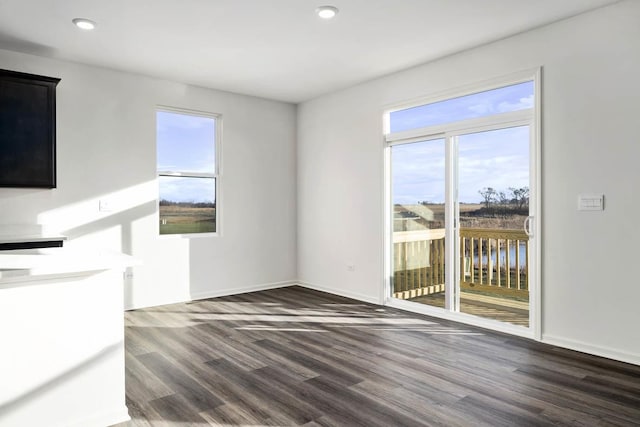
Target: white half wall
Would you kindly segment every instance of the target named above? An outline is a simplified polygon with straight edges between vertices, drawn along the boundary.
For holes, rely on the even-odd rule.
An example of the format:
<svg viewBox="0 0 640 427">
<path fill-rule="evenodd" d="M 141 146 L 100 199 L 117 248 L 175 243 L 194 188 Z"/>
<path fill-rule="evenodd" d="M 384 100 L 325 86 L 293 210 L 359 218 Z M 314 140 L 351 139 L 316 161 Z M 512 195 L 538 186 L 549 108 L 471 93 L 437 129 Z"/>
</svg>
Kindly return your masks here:
<svg viewBox="0 0 640 427">
<path fill-rule="evenodd" d="M 388 106 L 477 83 L 526 69 L 543 68 L 542 213 L 542 337 L 557 344 L 640 364 L 640 337 L 638 333 L 640 290 L 635 277 L 640 236 L 635 213 L 640 211 L 638 194 L 640 147 L 637 128 L 638 104 L 640 97 L 640 1 L 624 1 L 617 4 L 328 95 L 298 105 L 298 280 L 337 294 L 362 295 L 362 299 L 382 301 L 383 271 L 383 110 Z M 577 195 L 604 192 L 606 207 L 603 212 L 577 212 Z M 354 264 L 353 272 L 345 267 Z"/>
<path fill-rule="evenodd" d="M 0 188 L 0 225 L 39 224 L 47 229 L 67 235 L 71 246 L 113 249 L 132 255 L 142 262 L 125 284 L 125 307 L 133 308 L 185 301 L 195 297 L 235 293 L 283 284 L 296 279 L 296 167 L 295 162 L 296 106 L 289 104 L 201 88 L 89 66 L 0 50 L 0 68 L 62 78 L 57 90 L 57 157 L 58 187 L 52 190 Z M 223 124 L 221 192 L 218 196 L 221 235 L 188 239 L 158 236 L 158 221 L 156 171 L 155 110 L 158 105 L 221 113 Z M 99 200 L 107 200 L 113 211 L 99 212 Z"/>
<path fill-rule="evenodd" d="M 0 390 L 0 424 L 4 427 L 45 426 L 58 427 L 102 427 L 129 420 L 125 394 L 125 353 L 121 269 L 85 271 L 92 268 L 81 261 L 72 266 L 64 255 L 61 263 L 65 266 L 54 274 L 27 274 L 16 277 L 5 278 L 3 272 L 0 278 L 0 321 L 3 325 L 2 340 L 3 350 L 0 354 L 0 376 L 2 383 Z"/>
</svg>

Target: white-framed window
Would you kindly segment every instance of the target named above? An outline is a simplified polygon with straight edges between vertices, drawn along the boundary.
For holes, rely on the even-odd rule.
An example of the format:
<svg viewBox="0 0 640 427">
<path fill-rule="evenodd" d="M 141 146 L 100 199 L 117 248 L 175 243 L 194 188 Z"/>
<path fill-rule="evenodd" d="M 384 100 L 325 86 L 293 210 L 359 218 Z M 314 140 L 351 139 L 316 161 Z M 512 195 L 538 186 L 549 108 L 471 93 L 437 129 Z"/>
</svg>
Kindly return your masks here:
<svg viewBox="0 0 640 427">
<path fill-rule="evenodd" d="M 217 196 L 219 192 L 220 115 L 209 113 L 163 107 L 157 107 L 156 114 L 157 171 L 159 196 L 159 235 L 188 235 L 219 232 Z"/>
</svg>

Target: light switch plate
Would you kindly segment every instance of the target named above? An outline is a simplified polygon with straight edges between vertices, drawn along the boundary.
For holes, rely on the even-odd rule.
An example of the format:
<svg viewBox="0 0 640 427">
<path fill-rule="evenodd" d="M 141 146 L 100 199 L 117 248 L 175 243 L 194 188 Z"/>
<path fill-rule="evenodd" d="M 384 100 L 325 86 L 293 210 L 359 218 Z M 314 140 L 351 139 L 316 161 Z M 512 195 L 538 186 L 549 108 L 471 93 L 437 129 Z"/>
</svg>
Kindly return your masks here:
<svg viewBox="0 0 640 427">
<path fill-rule="evenodd" d="M 111 204 L 110 201 L 109 201 L 105 199 L 101 199 L 100 201 L 99 199 L 99 211 L 102 212 L 111 212 L 113 209 Z"/>
<path fill-rule="evenodd" d="M 600 211 L 604 210 L 604 195 L 597 193 L 592 193 L 590 194 L 580 194 L 578 197 L 578 211 Z"/>
</svg>

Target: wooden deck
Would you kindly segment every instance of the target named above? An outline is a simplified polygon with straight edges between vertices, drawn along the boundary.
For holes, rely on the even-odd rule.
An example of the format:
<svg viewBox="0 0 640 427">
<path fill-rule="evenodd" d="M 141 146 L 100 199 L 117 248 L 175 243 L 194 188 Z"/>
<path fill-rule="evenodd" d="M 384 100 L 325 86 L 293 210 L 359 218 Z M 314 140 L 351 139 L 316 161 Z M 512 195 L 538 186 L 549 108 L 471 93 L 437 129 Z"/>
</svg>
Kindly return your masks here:
<svg viewBox="0 0 640 427">
<path fill-rule="evenodd" d="M 525 327 L 529 326 L 529 303 L 511 299 L 488 296 L 462 291 L 460 299 L 460 311 L 465 313 L 509 323 Z M 409 299 L 411 301 L 437 307 L 444 307 L 444 293 L 427 295 Z"/>
<path fill-rule="evenodd" d="M 459 271 L 461 296 L 459 308 L 461 312 L 485 318 L 527 327 L 529 326 L 529 310 L 527 300 L 529 296 L 529 236 L 522 230 L 471 228 L 462 227 L 460 231 Z M 445 229 L 440 229 L 393 232 L 393 297 L 437 307 L 444 307 L 445 275 L 447 271 L 445 264 Z"/>
<path fill-rule="evenodd" d="M 637 426 L 640 419 L 640 367 L 600 358 L 489 331 L 291 286 L 286 288 L 126 312 L 126 356 L 127 402 L 133 420 L 119 427 L 238 426 L 471 426 Z"/>
</svg>

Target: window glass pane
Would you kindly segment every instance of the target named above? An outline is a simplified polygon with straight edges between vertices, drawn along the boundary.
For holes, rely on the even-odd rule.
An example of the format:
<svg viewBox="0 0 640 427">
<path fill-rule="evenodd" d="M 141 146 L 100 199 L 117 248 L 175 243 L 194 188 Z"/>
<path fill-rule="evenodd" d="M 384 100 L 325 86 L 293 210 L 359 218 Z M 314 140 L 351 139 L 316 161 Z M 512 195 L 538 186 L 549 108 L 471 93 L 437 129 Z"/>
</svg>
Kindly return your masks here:
<svg viewBox="0 0 640 427">
<path fill-rule="evenodd" d="M 528 199 L 524 200 L 521 194 L 513 191 L 526 189 L 528 195 L 529 177 L 529 146 L 530 130 L 528 126 L 522 126 L 461 135 L 458 140 L 459 162 L 459 181 L 458 196 L 460 203 L 479 208 L 484 207 L 482 214 L 489 216 L 521 215 L 525 217 L 514 222 L 510 228 L 521 228 L 524 218 L 529 215 L 528 208 Z M 486 228 L 481 221 L 475 220 L 469 226 Z M 461 224 L 465 225 L 461 217 Z"/>
<path fill-rule="evenodd" d="M 433 103 L 393 112 L 390 115 L 390 132 L 397 132 L 435 125 L 439 125 L 469 119 L 532 108 L 534 104 L 534 84 L 532 80 L 522 83 L 508 86 Z"/>
<path fill-rule="evenodd" d="M 160 234 L 180 234 L 212 232 L 216 232 L 216 201 L 215 178 L 168 177 L 162 176 L 159 178 L 160 207 Z"/>
<path fill-rule="evenodd" d="M 444 228 L 445 178 L 445 146 L 443 138 L 436 140 L 392 146 L 392 189 L 394 209 L 394 232 L 401 231 L 409 231 L 423 229 Z"/>
<path fill-rule="evenodd" d="M 170 112 L 157 111 L 157 170 L 162 171 L 172 171 L 210 173 L 215 173 L 215 118 Z"/>
<path fill-rule="evenodd" d="M 392 284 L 394 297 L 444 308 L 446 299 L 445 280 L 446 267 L 445 260 L 445 139 L 439 139 L 392 146 L 391 151 L 391 177 L 393 204 L 393 271 Z"/>
</svg>

